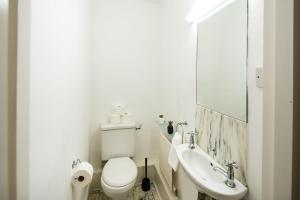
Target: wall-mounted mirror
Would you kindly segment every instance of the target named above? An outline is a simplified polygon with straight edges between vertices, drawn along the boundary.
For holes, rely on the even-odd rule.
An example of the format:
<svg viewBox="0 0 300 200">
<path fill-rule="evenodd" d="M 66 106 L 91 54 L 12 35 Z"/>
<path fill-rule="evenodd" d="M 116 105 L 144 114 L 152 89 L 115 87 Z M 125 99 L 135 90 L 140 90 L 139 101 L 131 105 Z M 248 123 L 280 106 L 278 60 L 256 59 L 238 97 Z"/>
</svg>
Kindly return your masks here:
<svg viewBox="0 0 300 200">
<path fill-rule="evenodd" d="M 197 58 L 197 104 L 204 106 L 218 112 L 243 121 L 247 121 L 247 35 L 248 15 L 247 0 L 230 0 L 224 2 L 214 9 L 204 15 L 197 25 L 198 31 Z"/>
</svg>

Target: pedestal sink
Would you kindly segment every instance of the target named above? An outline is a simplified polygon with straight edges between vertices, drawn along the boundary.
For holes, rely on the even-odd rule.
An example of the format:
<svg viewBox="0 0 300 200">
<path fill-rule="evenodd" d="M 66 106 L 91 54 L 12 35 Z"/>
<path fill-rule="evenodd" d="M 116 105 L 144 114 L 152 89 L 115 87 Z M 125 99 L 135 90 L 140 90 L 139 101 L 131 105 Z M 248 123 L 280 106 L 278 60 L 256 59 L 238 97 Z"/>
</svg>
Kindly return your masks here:
<svg viewBox="0 0 300 200">
<path fill-rule="evenodd" d="M 197 187 L 200 192 L 203 192 L 216 199 L 221 200 L 237 200 L 241 199 L 245 196 L 247 192 L 247 188 L 241 183 L 235 179 L 234 181 L 236 186 L 233 188 L 228 187 L 225 183 L 226 177 L 212 168 L 216 166 L 223 168 L 207 154 L 201 149 L 197 145 L 194 150 L 189 149 L 188 144 L 182 144 L 176 148 L 177 156 L 178 154 L 179 161 L 182 166 L 184 170 Z"/>
</svg>

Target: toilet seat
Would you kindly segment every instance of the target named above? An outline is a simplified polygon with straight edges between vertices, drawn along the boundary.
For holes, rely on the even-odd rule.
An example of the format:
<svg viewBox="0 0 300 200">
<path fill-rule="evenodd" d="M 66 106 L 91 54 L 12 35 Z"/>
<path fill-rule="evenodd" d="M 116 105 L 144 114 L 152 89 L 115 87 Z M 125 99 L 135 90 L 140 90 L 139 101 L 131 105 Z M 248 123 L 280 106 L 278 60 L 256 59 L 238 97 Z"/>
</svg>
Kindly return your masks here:
<svg viewBox="0 0 300 200">
<path fill-rule="evenodd" d="M 106 188 L 109 188 L 113 190 L 121 190 L 123 191 L 130 186 L 131 187 L 133 186 L 136 180 L 137 174 L 137 167 L 133 161 L 130 158 L 126 157 L 121 157 L 119 158 L 114 158 L 109 160 L 105 165 L 103 169 L 101 180 L 101 181 Z"/>
<path fill-rule="evenodd" d="M 135 184 L 135 180 L 128 184 L 128 185 L 121 187 L 113 187 L 109 185 L 107 185 L 104 181 L 102 177 L 101 178 L 101 185 L 106 194 L 107 194 L 111 196 L 118 194 L 126 193 L 127 192 L 132 189 Z"/>
</svg>

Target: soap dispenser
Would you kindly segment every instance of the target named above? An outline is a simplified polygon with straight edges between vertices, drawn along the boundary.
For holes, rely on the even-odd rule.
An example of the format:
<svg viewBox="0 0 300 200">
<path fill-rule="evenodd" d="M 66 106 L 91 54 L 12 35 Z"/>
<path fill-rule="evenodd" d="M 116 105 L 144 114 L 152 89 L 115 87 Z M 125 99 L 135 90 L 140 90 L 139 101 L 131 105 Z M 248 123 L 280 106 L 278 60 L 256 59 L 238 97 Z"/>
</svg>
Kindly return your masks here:
<svg viewBox="0 0 300 200">
<path fill-rule="evenodd" d="M 173 121 L 169 121 L 169 124 L 167 128 L 168 129 L 168 133 L 171 134 L 174 132 L 173 123 Z"/>
</svg>

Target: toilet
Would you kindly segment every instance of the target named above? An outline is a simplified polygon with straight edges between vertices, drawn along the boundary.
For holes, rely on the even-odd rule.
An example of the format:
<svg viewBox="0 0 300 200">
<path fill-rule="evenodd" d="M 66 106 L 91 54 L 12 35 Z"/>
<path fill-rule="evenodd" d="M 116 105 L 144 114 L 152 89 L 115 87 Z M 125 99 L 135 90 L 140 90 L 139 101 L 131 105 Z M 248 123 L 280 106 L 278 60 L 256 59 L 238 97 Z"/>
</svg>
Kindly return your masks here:
<svg viewBox="0 0 300 200">
<path fill-rule="evenodd" d="M 102 161 L 107 161 L 103 168 L 101 178 L 101 185 L 104 192 L 107 196 L 114 200 L 124 200 L 128 198 L 130 192 L 133 188 L 136 182 L 137 174 L 137 166 L 131 158 L 135 155 L 135 145 L 136 123 L 132 122 L 115 125 L 109 124 L 101 125 L 101 149 Z"/>
</svg>

